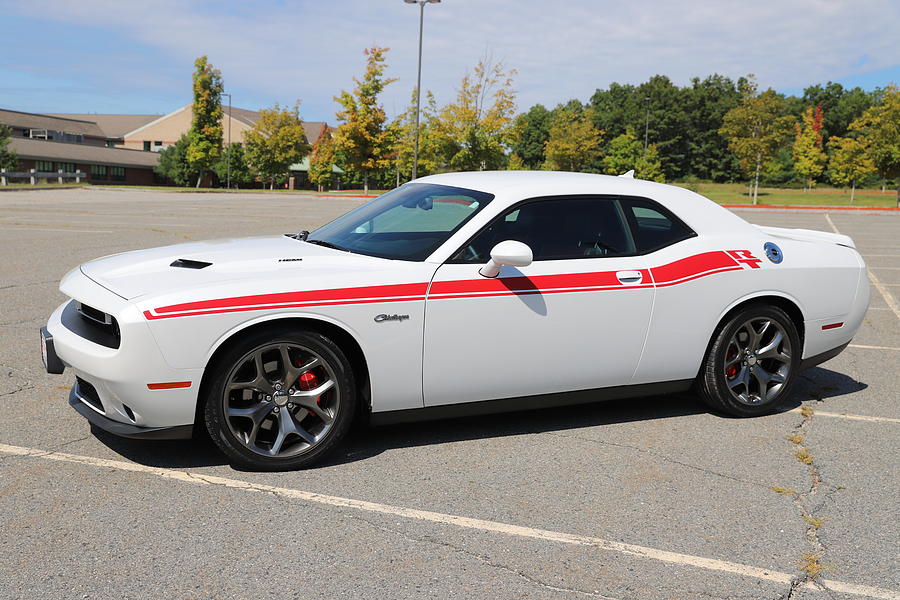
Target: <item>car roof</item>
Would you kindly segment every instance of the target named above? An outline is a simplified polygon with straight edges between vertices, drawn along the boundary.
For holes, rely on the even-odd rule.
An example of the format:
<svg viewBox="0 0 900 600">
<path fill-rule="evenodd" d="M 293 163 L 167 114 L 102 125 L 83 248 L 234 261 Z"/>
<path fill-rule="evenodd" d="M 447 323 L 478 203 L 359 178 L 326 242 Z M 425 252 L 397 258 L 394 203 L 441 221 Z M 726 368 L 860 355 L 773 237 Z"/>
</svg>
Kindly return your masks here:
<svg viewBox="0 0 900 600">
<path fill-rule="evenodd" d="M 745 229 L 752 226 L 738 216 L 703 196 L 681 187 L 632 178 L 595 174 L 549 171 L 476 171 L 433 175 L 413 180 L 417 183 L 430 183 L 477 190 L 492 194 L 502 202 L 514 202 L 526 198 L 573 195 L 614 195 L 642 197 L 655 200 L 673 212 L 698 233 L 720 233 L 724 230 Z"/>
</svg>

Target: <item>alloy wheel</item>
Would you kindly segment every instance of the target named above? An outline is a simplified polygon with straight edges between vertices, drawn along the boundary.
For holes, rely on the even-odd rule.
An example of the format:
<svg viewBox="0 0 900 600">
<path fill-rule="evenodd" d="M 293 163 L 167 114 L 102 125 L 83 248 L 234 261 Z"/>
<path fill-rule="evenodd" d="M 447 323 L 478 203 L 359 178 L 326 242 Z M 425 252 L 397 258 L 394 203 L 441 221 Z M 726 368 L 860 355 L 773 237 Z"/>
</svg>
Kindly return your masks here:
<svg viewBox="0 0 900 600">
<path fill-rule="evenodd" d="M 310 349 L 295 343 L 277 342 L 258 347 L 247 354 L 235 364 L 227 378 L 222 401 L 228 427 L 237 440 L 251 451 L 266 457 L 289 458 L 307 453 L 325 439 L 332 428 L 341 406 L 341 395 L 334 369 L 323 357 Z"/>
<path fill-rule="evenodd" d="M 789 376 L 792 364 L 792 351 L 790 339 L 783 327 L 774 319 L 763 317 L 746 320 L 734 333 L 725 349 L 724 371 L 725 379 L 732 396 L 742 404 L 757 405 L 773 400 L 782 390 Z"/>
</svg>

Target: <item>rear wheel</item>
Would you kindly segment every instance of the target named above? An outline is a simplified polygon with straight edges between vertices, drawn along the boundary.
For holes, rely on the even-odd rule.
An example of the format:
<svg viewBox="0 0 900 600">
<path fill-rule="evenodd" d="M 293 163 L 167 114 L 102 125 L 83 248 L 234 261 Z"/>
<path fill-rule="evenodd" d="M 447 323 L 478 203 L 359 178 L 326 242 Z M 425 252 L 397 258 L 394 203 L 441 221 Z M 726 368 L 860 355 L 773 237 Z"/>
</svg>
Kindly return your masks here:
<svg viewBox="0 0 900 600">
<path fill-rule="evenodd" d="M 773 412 L 786 399 L 795 378 L 801 351 L 799 336 L 795 324 L 785 312 L 775 306 L 751 305 L 731 317 L 719 331 L 708 353 L 698 381 L 702 398 L 712 408 L 737 416 L 756 416 Z"/>
<path fill-rule="evenodd" d="M 217 363 L 217 371 L 206 398 L 205 419 L 210 434 L 217 445 L 234 463 L 257 470 L 283 470 L 303 468 L 312 465 L 334 449 L 347 433 L 356 409 L 356 393 L 352 370 L 342 350 L 328 338 L 316 332 L 297 330 L 278 333 L 270 330 L 255 332 L 228 350 Z"/>
</svg>

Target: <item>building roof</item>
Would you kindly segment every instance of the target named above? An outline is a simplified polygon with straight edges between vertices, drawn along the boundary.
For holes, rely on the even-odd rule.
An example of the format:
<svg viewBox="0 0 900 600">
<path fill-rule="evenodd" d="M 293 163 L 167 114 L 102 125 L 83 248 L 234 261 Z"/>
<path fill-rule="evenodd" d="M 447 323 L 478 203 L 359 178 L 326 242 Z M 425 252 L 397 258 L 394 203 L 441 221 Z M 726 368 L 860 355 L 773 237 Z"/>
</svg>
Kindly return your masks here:
<svg viewBox="0 0 900 600">
<path fill-rule="evenodd" d="M 79 134 L 90 137 L 103 138 L 107 137 L 102 129 L 94 122 L 90 121 L 43 114 L 29 113 L 0 109 L 0 123 L 14 128 L 41 129 L 56 130 L 74 134 Z"/>
<path fill-rule="evenodd" d="M 19 158 L 27 159 L 61 161 L 89 164 L 102 164 L 107 165 L 149 169 L 155 167 L 158 162 L 159 154 L 154 152 L 78 144 L 65 143 L 25 138 L 11 137 L 9 145 L 10 149 L 16 152 Z"/>
<path fill-rule="evenodd" d="M 125 134 L 145 125 L 161 117 L 159 114 L 149 115 L 123 114 L 79 114 L 56 113 L 51 116 L 87 121 L 93 121 L 103 131 L 107 138 L 116 139 L 122 138 Z"/>
<path fill-rule="evenodd" d="M 121 133 L 120 137 L 130 137 L 147 127 L 163 121 L 183 111 L 192 109 L 192 105 L 188 104 L 177 109 L 165 115 L 159 116 L 150 116 L 146 121 L 142 122 L 132 129 Z M 241 122 L 250 127 L 254 126 L 260 118 L 260 112 L 236 107 L 231 107 L 231 115 L 234 120 Z M 310 146 L 315 143 L 327 128 L 327 123 L 323 122 L 311 122 L 303 121 L 304 133 Z M 223 116 L 229 115 L 229 109 L 226 104 L 223 108 Z"/>
</svg>

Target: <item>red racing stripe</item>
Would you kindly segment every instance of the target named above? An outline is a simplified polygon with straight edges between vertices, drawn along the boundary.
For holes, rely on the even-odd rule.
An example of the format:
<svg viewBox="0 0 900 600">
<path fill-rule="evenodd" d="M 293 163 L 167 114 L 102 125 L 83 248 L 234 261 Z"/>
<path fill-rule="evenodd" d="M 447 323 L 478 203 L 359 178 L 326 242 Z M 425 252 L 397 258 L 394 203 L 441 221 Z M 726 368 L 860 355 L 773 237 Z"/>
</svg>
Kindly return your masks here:
<svg viewBox="0 0 900 600">
<path fill-rule="evenodd" d="M 723 251 L 713 251 L 692 256 L 664 265 L 652 268 L 651 271 L 655 282 L 659 285 L 680 280 L 686 278 L 712 271 L 717 271 L 730 267 L 742 268 L 733 258 Z"/>
<path fill-rule="evenodd" d="M 423 296 L 427 288 L 427 283 L 423 283 L 403 284 L 294 292 L 290 292 L 244 296 L 186 303 L 167 306 L 155 309 L 157 314 L 191 311 L 195 311 L 259 305 L 269 305 L 287 303 L 297 304 L 316 303 L 365 298 L 370 299 L 409 296 Z"/>
<path fill-rule="evenodd" d="M 148 320 L 235 312 L 323 306 L 412 301 L 425 301 L 427 290 L 429 299 L 475 298 L 540 293 L 558 293 L 637 289 L 672 286 L 713 274 L 744 269 L 735 259 L 724 251 L 714 251 L 691 256 L 662 266 L 640 270 L 644 280 L 638 285 L 623 285 L 618 279 L 615 271 L 609 271 L 502 278 L 484 278 L 434 282 L 429 291 L 427 282 L 252 295 L 192 302 L 161 307 L 144 313 Z"/>
</svg>

